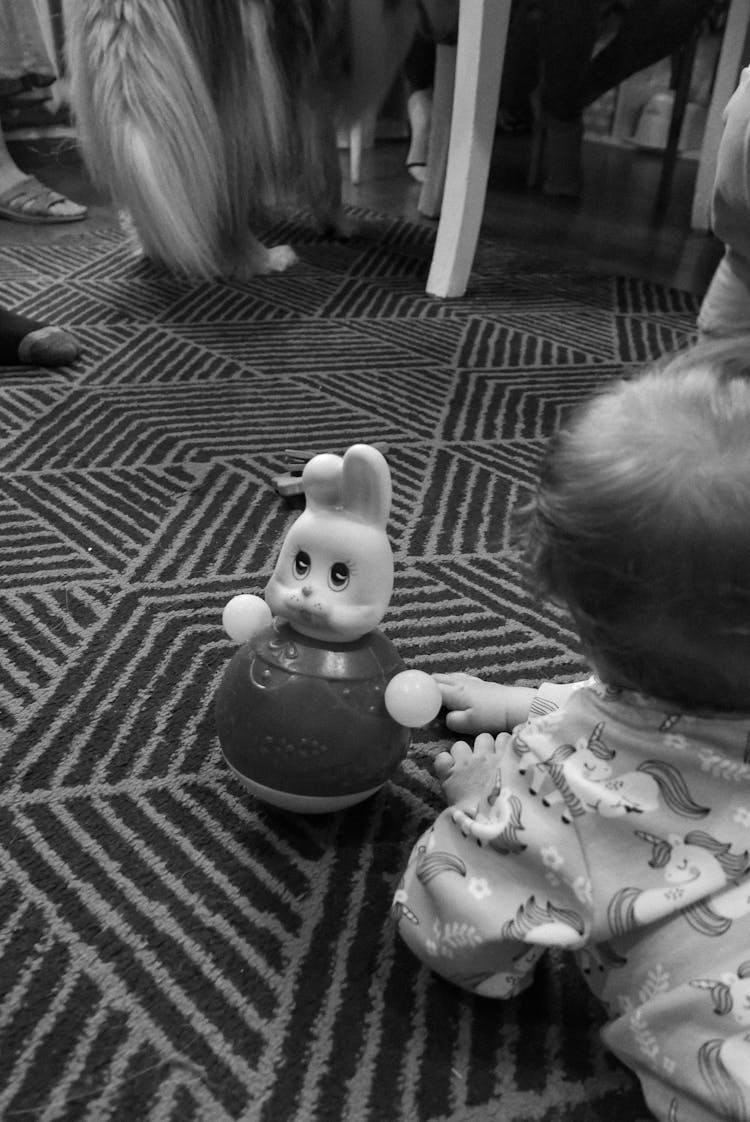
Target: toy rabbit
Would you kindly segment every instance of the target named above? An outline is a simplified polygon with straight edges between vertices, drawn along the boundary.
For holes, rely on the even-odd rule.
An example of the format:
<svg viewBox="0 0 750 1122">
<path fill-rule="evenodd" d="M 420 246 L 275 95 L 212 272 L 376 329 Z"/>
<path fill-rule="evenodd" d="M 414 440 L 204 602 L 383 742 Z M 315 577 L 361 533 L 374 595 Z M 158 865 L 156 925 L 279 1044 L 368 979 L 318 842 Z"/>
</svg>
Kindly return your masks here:
<svg viewBox="0 0 750 1122">
<path fill-rule="evenodd" d="M 371 446 L 358 443 L 341 456 L 321 454 L 308 461 L 301 478 L 307 506 L 289 529 L 264 597 L 237 595 L 224 607 L 223 624 L 230 637 L 243 643 L 226 669 L 215 702 L 220 744 L 230 768 L 255 795 L 272 805 L 305 812 L 335 811 L 366 799 L 387 781 L 407 751 L 411 728 L 426 724 L 436 716 L 441 706 L 440 690 L 429 674 L 406 669 L 393 644 L 377 628 L 388 607 L 393 587 L 393 557 L 386 530 L 391 500 L 391 475 L 383 455 Z"/>
</svg>

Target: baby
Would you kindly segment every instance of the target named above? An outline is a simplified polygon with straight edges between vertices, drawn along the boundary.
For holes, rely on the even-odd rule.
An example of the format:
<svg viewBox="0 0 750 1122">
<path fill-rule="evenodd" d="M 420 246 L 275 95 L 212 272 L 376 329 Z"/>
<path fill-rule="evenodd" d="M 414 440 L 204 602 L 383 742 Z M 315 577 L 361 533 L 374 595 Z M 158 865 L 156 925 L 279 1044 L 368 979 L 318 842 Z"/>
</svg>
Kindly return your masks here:
<svg viewBox="0 0 750 1122">
<path fill-rule="evenodd" d="M 472 745 L 462 740 L 434 761 L 448 806 L 415 845 L 393 903 L 400 934 L 419 957 L 445 978 L 480 995 L 510 998 L 530 984 L 534 965 L 546 947 L 569 947 L 610 1016 L 603 1033 L 606 1044 L 638 1075 L 653 1115 L 667 1122 L 750 1120 L 750 341 L 716 343 L 678 355 L 661 368 L 609 387 L 579 412 L 553 441 L 529 527 L 529 556 L 539 590 L 570 611 L 593 673 L 586 681 L 527 688 L 492 684 L 464 674 L 437 675 L 451 730 L 479 734 Z"/>
</svg>

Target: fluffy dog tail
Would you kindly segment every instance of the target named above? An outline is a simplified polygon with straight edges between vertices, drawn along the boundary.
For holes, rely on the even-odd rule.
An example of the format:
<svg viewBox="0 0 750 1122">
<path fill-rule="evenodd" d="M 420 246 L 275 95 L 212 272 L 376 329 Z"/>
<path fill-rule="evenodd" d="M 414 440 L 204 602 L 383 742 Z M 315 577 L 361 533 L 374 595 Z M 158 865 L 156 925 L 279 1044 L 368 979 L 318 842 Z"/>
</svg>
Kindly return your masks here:
<svg viewBox="0 0 750 1122">
<path fill-rule="evenodd" d="M 253 242 L 249 223 L 276 192 L 286 163 L 285 144 L 286 93 L 269 46 L 264 3 L 223 0 L 161 0 L 154 4 L 138 0 L 64 0 L 72 104 L 82 151 L 92 175 L 130 214 L 146 255 L 182 273 L 211 276 L 227 271 L 228 259 L 243 260 Z"/>
</svg>

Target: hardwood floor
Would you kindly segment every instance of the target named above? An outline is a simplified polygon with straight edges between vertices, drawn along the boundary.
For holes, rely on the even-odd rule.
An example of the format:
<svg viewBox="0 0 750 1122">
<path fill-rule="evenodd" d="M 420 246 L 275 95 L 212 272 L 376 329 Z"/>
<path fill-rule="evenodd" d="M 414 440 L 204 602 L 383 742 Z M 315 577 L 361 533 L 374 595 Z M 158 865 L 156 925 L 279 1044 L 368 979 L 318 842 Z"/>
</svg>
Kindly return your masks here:
<svg viewBox="0 0 750 1122">
<path fill-rule="evenodd" d="M 560 267 L 585 268 L 597 273 L 619 273 L 640 277 L 702 295 L 722 250 L 713 235 L 690 232 L 689 219 L 696 164 L 686 160 L 678 161 L 669 206 L 661 217 L 654 216 L 654 204 L 661 165 L 659 155 L 588 141 L 584 145 L 585 193 L 580 203 L 549 199 L 539 192 L 526 190 L 525 180 L 530 138 L 497 135 L 481 237 L 538 246 L 541 256 Z M 22 241 L 42 244 L 118 222 L 113 206 L 90 182 L 71 140 L 21 142 L 10 140 L 11 151 L 19 165 L 48 184 L 91 208 L 87 222 L 73 225 L 29 226 L 0 220 L 0 244 Z M 429 225 L 417 212 L 419 189 L 404 167 L 406 141 L 379 141 L 375 148 L 364 153 L 362 183 L 354 188 L 348 181 L 348 154 L 341 154 L 346 202 Z"/>
</svg>

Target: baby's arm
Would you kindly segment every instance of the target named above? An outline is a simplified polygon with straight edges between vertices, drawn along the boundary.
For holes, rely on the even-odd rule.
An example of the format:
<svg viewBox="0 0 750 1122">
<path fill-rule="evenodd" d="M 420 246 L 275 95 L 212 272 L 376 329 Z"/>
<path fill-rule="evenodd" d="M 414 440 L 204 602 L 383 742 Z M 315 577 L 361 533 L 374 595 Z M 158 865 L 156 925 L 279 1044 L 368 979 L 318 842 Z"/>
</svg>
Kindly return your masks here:
<svg viewBox="0 0 750 1122">
<path fill-rule="evenodd" d="M 461 733 L 509 731 L 528 718 L 530 706 L 537 692 L 534 688 L 508 686 L 486 681 L 464 673 L 433 674 L 434 679 L 440 688 L 443 704 L 447 709 L 446 723 L 451 730 Z"/>
</svg>

